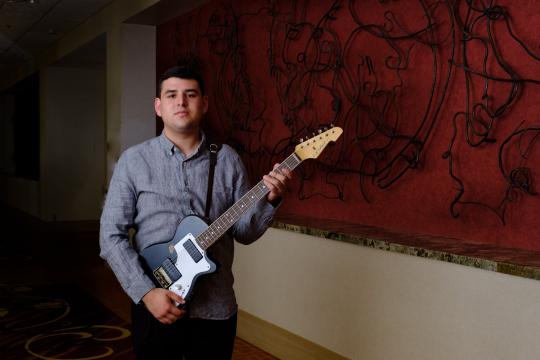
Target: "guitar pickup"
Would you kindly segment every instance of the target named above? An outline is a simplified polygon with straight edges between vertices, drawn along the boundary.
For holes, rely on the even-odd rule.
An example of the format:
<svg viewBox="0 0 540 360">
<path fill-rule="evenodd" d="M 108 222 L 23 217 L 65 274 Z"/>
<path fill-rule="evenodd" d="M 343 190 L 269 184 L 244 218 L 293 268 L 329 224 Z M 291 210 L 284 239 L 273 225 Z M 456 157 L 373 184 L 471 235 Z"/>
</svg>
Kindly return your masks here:
<svg viewBox="0 0 540 360">
<path fill-rule="evenodd" d="M 153 272 L 154 276 L 159 283 L 163 288 L 168 288 L 171 284 L 175 282 L 183 276 L 171 260 L 167 258 L 158 269 Z"/>
<path fill-rule="evenodd" d="M 186 250 L 194 262 L 197 263 L 204 257 L 202 255 L 197 248 L 193 243 L 191 240 L 186 240 L 183 245 Z"/>
</svg>

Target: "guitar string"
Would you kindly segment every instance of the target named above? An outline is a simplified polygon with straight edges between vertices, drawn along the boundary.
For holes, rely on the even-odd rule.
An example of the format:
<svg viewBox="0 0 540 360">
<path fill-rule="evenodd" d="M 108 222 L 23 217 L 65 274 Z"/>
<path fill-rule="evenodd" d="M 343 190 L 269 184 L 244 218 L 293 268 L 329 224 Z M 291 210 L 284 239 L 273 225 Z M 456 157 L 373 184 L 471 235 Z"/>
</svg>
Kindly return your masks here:
<svg viewBox="0 0 540 360">
<path fill-rule="evenodd" d="M 205 250 L 209 247 L 227 231 L 244 214 L 258 201 L 264 197 L 269 191 L 262 180 L 245 194 L 239 200 L 220 216 L 203 232 L 195 239 L 201 248 Z M 294 153 L 293 153 L 278 166 L 277 170 L 279 171 L 286 167 L 290 170 L 292 170 L 298 166 L 301 162 Z"/>
</svg>

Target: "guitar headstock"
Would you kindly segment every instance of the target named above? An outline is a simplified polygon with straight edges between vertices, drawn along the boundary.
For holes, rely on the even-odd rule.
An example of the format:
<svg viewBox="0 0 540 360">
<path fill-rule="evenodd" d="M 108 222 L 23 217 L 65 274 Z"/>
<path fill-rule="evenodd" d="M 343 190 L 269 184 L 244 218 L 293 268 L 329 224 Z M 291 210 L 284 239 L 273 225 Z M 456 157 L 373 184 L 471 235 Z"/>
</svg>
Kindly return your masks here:
<svg viewBox="0 0 540 360">
<path fill-rule="evenodd" d="M 343 132 L 342 128 L 338 127 L 333 127 L 325 131 L 321 130 L 311 138 L 304 141 L 295 147 L 295 153 L 302 161 L 306 159 L 313 158 L 317 158 L 324 149 L 330 142 L 334 142 L 340 137 Z"/>
</svg>

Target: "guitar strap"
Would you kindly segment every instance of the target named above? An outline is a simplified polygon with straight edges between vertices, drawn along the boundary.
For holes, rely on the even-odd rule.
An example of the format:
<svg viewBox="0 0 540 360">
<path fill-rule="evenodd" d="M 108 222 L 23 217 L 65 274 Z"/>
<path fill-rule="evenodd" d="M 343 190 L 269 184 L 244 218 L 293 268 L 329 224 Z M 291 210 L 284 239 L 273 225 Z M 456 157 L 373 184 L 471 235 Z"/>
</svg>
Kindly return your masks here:
<svg viewBox="0 0 540 360">
<path fill-rule="evenodd" d="M 208 184 L 206 204 L 205 213 L 205 218 L 209 220 L 209 214 L 211 206 L 213 189 L 214 174 L 215 166 L 217 162 L 217 154 L 221 147 L 221 144 L 210 143 L 208 148 L 210 152 L 210 162 L 209 167 Z"/>
</svg>

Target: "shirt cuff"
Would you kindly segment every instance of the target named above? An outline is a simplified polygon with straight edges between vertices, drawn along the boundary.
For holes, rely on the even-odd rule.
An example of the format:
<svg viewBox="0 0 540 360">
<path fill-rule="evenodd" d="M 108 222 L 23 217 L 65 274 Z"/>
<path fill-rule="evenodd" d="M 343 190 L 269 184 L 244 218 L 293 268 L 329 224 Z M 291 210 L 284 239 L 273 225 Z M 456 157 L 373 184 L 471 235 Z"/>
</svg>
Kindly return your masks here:
<svg viewBox="0 0 540 360">
<path fill-rule="evenodd" d="M 283 200 L 283 199 L 281 196 L 279 197 L 273 201 L 272 202 L 267 200 L 267 204 L 268 202 L 274 209 L 278 208 L 281 204 Z"/>
<path fill-rule="evenodd" d="M 134 282 L 126 291 L 128 295 L 132 300 L 136 304 L 140 303 L 143 297 L 151 290 L 156 287 L 151 280 L 147 277 L 139 278 L 139 281 Z"/>
</svg>

